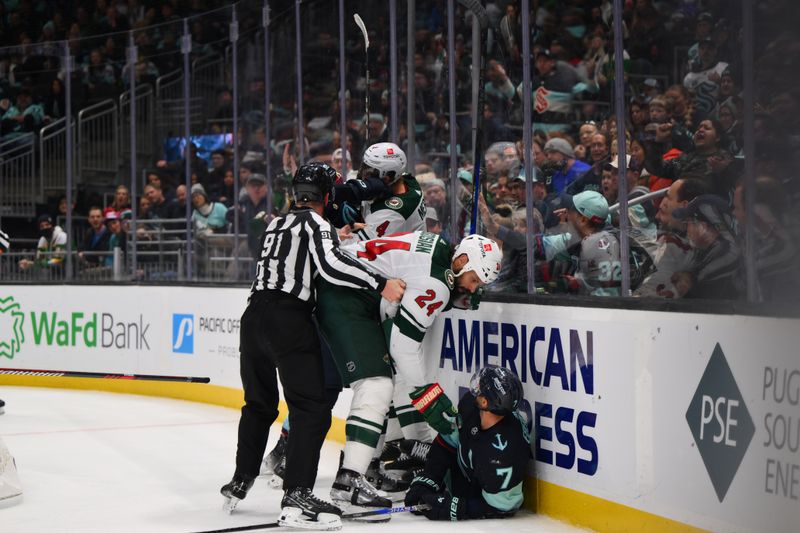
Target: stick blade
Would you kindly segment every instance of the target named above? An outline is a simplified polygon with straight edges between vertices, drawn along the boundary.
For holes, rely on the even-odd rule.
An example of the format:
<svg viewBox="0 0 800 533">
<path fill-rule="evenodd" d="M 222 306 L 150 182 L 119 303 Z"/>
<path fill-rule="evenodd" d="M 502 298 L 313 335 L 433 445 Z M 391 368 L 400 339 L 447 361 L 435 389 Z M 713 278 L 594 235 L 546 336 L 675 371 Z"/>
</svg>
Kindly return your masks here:
<svg viewBox="0 0 800 533">
<path fill-rule="evenodd" d="M 365 24 L 363 20 L 358 13 L 354 13 L 353 17 L 356 24 L 359 28 L 363 35 L 365 43 L 365 47 L 369 49 L 369 39 L 367 31 Z"/>
</svg>

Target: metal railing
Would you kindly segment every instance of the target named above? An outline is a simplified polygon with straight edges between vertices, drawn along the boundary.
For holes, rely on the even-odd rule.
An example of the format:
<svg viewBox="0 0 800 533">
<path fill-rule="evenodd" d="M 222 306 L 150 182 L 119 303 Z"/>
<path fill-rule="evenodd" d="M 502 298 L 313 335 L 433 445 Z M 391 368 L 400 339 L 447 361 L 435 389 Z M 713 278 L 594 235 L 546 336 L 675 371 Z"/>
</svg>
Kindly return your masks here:
<svg viewBox="0 0 800 533">
<path fill-rule="evenodd" d="M 225 85 L 225 69 L 222 57 L 218 56 L 206 56 L 193 60 L 191 66 L 191 83 L 190 88 L 192 97 L 201 99 L 203 109 L 208 113 L 212 112 L 216 105 L 217 92 L 221 87 Z"/>
<path fill-rule="evenodd" d="M 63 193 L 66 187 L 66 118 L 61 118 L 40 129 L 39 134 L 39 150 L 40 194 L 45 195 L 49 192 Z M 72 144 L 72 156 L 74 175 L 78 176 L 76 145 Z M 76 124 L 73 120 L 73 138 L 77 138 L 76 133 Z"/>
<path fill-rule="evenodd" d="M 0 256 L 0 280 L 6 283 L 24 282 L 62 282 L 66 280 L 66 252 L 62 251 L 52 252 L 45 252 L 31 249 L 5 253 Z M 124 274 L 124 261 L 123 250 L 116 246 L 113 250 L 103 251 L 86 251 L 73 253 L 74 274 L 72 278 L 79 281 L 89 282 L 112 281 L 124 281 L 128 278 Z M 57 258 L 62 261 L 56 263 L 47 263 L 49 258 Z"/>
<path fill-rule="evenodd" d="M 179 135 L 183 130 L 183 70 L 176 70 L 157 78 L 155 94 L 157 111 L 156 122 L 156 137 L 162 140 L 168 137 Z"/>
<path fill-rule="evenodd" d="M 0 216 L 35 216 L 35 203 L 40 194 L 35 172 L 35 134 L 29 133 L 0 143 Z"/>
<path fill-rule="evenodd" d="M 138 167 L 150 166 L 157 151 L 157 140 L 155 136 L 156 128 L 156 109 L 155 92 L 150 85 L 145 84 L 136 87 L 136 154 Z M 130 144 L 130 91 L 124 91 L 119 98 L 119 133 L 120 153 L 125 154 L 124 160 L 130 161 L 130 156 L 128 148 Z"/>
<path fill-rule="evenodd" d="M 119 148 L 119 125 L 118 116 L 119 112 L 115 100 L 105 100 L 83 109 L 78 114 L 78 179 L 86 181 L 87 173 L 100 180 L 113 181 L 120 167 Z"/>
</svg>

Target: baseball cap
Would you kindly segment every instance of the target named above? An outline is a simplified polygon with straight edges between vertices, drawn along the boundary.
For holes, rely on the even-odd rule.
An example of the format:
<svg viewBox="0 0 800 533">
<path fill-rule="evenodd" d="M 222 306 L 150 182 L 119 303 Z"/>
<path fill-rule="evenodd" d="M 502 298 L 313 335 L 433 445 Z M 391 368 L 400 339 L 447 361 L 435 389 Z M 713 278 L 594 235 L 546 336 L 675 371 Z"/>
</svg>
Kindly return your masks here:
<svg viewBox="0 0 800 533">
<path fill-rule="evenodd" d="M 457 177 L 461 180 L 470 184 L 473 184 L 474 181 L 472 173 L 465 169 L 459 169 L 457 175 Z"/>
<path fill-rule="evenodd" d="M 728 203 L 722 198 L 713 194 L 706 194 L 695 197 L 686 207 L 674 209 L 671 215 L 678 220 L 685 220 L 692 219 L 704 222 L 718 229 L 725 229 L 730 230 L 732 226 L 731 212 Z"/>
<path fill-rule="evenodd" d="M 644 80 L 643 84 L 648 87 L 653 88 L 659 88 L 659 81 L 654 78 L 648 78 Z"/>
<path fill-rule="evenodd" d="M 606 221 L 609 211 L 608 204 L 604 196 L 598 192 L 594 191 L 584 191 L 575 195 L 562 195 L 562 205 L 568 209 L 571 209 L 590 219 L 595 224 L 600 224 Z"/>
<path fill-rule="evenodd" d="M 710 22 L 714 20 L 714 19 L 713 15 L 709 12 L 703 12 L 698 15 L 697 20 L 699 22 Z"/>
<path fill-rule="evenodd" d="M 543 149 L 544 152 L 552 151 L 560 153 L 571 159 L 575 157 L 573 148 L 566 139 L 557 138 L 552 139 L 548 140 Z"/>
<path fill-rule="evenodd" d="M 707 37 L 703 38 L 698 41 L 699 45 L 700 46 L 707 45 L 716 46 L 716 44 L 712 38 L 710 37 Z"/>
<path fill-rule="evenodd" d="M 537 58 L 541 56 L 543 56 L 549 59 L 553 59 L 554 60 L 556 59 L 549 49 L 545 48 L 541 48 L 536 55 Z"/>
<path fill-rule="evenodd" d="M 252 173 L 248 178 L 246 183 L 266 184 L 268 182 L 267 181 L 266 177 L 262 174 L 256 173 Z"/>
<path fill-rule="evenodd" d="M 114 220 L 119 220 L 120 218 L 119 214 L 115 211 L 108 211 L 105 216 L 105 220 L 106 222 Z"/>
<path fill-rule="evenodd" d="M 334 159 L 341 159 L 342 155 L 342 150 L 341 148 L 337 148 L 332 154 L 331 158 Z M 346 152 L 346 160 L 349 161 L 351 160 L 351 155 L 348 149 Z"/>
<path fill-rule="evenodd" d="M 43 214 L 38 217 L 37 222 L 37 226 L 44 222 L 49 222 L 47 223 L 53 224 L 53 220 L 51 216 L 48 214 Z"/>
</svg>

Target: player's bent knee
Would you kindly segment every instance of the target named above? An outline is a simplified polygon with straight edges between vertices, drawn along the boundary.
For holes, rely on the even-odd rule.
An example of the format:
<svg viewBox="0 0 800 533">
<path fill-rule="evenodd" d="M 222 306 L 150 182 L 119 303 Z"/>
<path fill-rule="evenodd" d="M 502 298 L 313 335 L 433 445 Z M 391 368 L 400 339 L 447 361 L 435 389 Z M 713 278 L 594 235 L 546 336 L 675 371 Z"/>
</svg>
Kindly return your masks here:
<svg viewBox="0 0 800 533">
<path fill-rule="evenodd" d="M 353 399 L 351 405 L 351 412 L 366 411 L 372 411 L 382 419 L 388 410 L 391 403 L 393 390 L 393 384 L 391 378 L 385 377 L 371 377 L 359 380 L 351 384 L 353 391 Z"/>
</svg>

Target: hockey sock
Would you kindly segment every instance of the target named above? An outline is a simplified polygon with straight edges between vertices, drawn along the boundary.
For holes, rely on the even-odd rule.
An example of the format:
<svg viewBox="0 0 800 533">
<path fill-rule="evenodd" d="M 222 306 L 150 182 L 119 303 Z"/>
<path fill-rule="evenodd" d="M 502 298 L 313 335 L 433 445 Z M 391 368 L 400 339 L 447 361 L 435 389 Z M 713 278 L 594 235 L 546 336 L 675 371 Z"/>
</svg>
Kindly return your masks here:
<svg viewBox="0 0 800 533">
<path fill-rule="evenodd" d="M 353 398 L 345 429 L 346 435 L 346 442 L 342 467 L 360 473 L 365 473 L 379 443 L 384 427 L 384 420 L 390 404 L 393 385 L 390 378 L 382 377 L 372 377 L 359 380 L 351 384 L 353 391 Z"/>
</svg>

